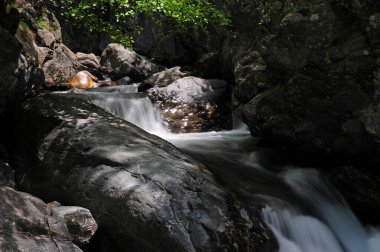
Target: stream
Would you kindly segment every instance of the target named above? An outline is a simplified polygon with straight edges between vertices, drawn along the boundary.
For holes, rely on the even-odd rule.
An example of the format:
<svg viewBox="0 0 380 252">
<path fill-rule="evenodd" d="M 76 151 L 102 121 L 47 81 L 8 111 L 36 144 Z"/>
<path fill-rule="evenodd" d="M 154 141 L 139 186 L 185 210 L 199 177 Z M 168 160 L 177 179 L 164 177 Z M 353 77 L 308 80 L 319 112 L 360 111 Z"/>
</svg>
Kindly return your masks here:
<svg viewBox="0 0 380 252">
<path fill-rule="evenodd" d="M 224 185 L 236 192 L 247 205 L 260 203 L 264 206 L 261 213 L 264 221 L 271 229 L 278 241 L 280 252 L 380 252 L 380 229 L 373 227 L 364 227 L 350 209 L 344 199 L 322 174 L 315 169 L 309 169 L 294 167 L 281 167 L 271 164 L 267 154 L 269 150 L 256 147 L 257 139 L 251 136 L 247 128 L 244 124 L 237 122 L 233 130 L 229 131 L 200 133 L 173 134 L 168 131 L 160 116 L 159 112 L 145 95 L 137 94 L 137 85 L 132 85 L 128 87 L 119 87 L 94 89 L 83 94 L 89 101 L 153 134 L 158 136 L 168 141 L 207 166 Z"/>
</svg>

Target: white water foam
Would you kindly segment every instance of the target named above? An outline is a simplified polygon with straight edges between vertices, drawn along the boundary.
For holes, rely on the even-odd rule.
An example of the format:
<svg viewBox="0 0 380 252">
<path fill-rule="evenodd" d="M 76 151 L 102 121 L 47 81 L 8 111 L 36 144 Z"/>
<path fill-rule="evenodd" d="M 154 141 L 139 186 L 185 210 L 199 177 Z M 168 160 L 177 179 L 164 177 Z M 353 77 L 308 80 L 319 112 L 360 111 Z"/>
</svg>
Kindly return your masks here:
<svg viewBox="0 0 380 252">
<path fill-rule="evenodd" d="M 292 169 L 283 174 L 284 179 L 291 187 L 294 191 L 306 204 L 313 215 L 304 213 L 299 209 L 284 202 L 279 204 L 277 199 L 268 200 L 270 206 L 268 206 L 262 210 L 264 220 L 271 229 L 279 242 L 279 251 L 284 252 L 292 252 L 296 251 L 309 252 L 380 252 L 380 237 L 379 232 L 368 231 L 363 227 L 339 194 L 333 187 L 321 179 L 321 177 L 316 170 Z"/>
</svg>

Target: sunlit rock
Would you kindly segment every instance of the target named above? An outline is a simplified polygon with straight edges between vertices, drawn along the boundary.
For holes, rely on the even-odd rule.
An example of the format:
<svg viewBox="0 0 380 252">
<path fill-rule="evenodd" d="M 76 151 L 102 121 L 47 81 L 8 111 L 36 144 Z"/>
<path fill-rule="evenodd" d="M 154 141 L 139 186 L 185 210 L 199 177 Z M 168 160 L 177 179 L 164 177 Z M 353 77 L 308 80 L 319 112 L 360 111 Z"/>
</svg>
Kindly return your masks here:
<svg viewBox="0 0 380 252">
<path fill-rule="evenodd" d="M 155 87 L 148 90 L 149 97 L 160 107 L 164 120 L 172 132 L 200 132 L 227 129 L 231 128 L 232 124 L 231 116 L 231 112 L 228 107 L 230 102 L 230 97 L 228 93 L 229 87 L 228 82 L 221 80 L 208 80 L 190 76 L 178 79 L 165 87 Z"/>
<path fill-rule="evenodd" d="M 68 85 L 70 85 L 72 87 L 84 89 L 89 88 L 94 88 L 96 85 L 97 80 L 98 82 L 98 78 L 93 75 L 87 71 L 82 71 L 78 72 L 74 75 L 68 80 Z"/>
</svg>

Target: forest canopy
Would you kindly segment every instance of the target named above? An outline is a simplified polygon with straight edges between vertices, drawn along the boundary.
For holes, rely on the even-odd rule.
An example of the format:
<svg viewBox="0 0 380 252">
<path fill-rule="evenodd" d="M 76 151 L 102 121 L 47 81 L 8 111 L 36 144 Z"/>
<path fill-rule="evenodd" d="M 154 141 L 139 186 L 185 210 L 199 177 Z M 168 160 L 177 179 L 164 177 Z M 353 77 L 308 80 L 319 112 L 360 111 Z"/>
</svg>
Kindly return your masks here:
<svg viewBox="0 0 380 252">
<path fill-rule="evenodd" d="M 145 14 L 156 20 L 160 20 L 160 22 L 164 22 L 171 27 L 172 32 L 183 34 L 190 33 L 194 30 L 201 29 L 206 29 L 211 24 L 215 27 L 224 29 L 231 22 L 225 16 L 223 12 L 207 0 L 48 0 L 48 2 L 58 8 L 64 17 L 75 25 L 81 25 L 86 27 L 91 31 L 96 31 L 108 33 L 112 38 L 126 45 L 132 45 L 134 41 L 133 39 L 141 30 L 136 21 L 139 14 Z"/>
</svg>

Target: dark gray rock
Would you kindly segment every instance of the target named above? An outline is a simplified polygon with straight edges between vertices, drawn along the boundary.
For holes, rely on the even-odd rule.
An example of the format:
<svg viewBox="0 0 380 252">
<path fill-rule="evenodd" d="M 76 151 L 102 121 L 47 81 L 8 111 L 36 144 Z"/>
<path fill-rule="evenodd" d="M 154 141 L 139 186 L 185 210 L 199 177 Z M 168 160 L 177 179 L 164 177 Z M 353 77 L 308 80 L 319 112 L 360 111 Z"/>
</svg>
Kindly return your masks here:
<svg viewBox="0 0 380 252">
<path fill-rule="evenodd" d="M 376 68 L 376 55 L 361 25 L 361 21 L 350 15 L 359 15 L 365 9 L 357 6 L 350 10 L 339 4 L 332 4 L 328 1 L 312 1 L 293 4 L 291 9 L 287 3 L 269 5 L 272 9 L 265 5 L 253 7 L 265 14 L 254 20 L 258 26 L 267 29 L 254 34 L 243 30 L 238 45 L 229 44 L 230 49 L 235 48 L 235 55 L 232 60 L 236 85 L 234 91 L 236 109 L 255 135 L 262 136 L 264 142 L 277 147 L 317 153 L 359 153 L 373 151 L 376 142 L 368 133 L 360 119 L 362 111 L 370 105 L 374 95 L 373 73 Z M 370 38 L 376 36 L 376 16 L 372 16 L 367 30 Z M 277 13 L 277 18 L 272 16 L 272 11 Z M 240 20 L 247 18 L 242 16 Z"/>
<path fill-rule="evenodd" d="M 137 53 L 130 49 L 118 44 L 109 44 L 102 54 L 100 62 L 102 66 L 108 68 L 110 72 L 111 78 L 117 80 L 123 77 L 127 76 L 131 78 L 136 82 L 142 81 L 152 74 L 163 70 L 163 67 L 150 61 L 145 57 L 138 55 Z"/>
<path fill-rule="evenodd" d="M 55 53 L 54 57 L 50 60 L 45 63 L 43 69 L 44 72 L 46 77 L 50 77 L 53 78 L 55 84 L 61 84 L 66 83 L 69 78 L 79 71 L 82 70 L 79 64 L 74 64 L 76 63 L 69 59 L 66 54 L 62 53 Z"/>
<path fill-rule="evenodd" d="M 17 9 L 13 8 L 11 8 L 9 13 L 5 12 L 7 11 L 1 7 L 0 12 L 0 26 L 9 32 L 13 35 L 15 34 L 19 26 L 20 14 Z"/>
<path fill-rule="evenodd" d="M 91 239 L 98 228 L 97 224 L 93 218 L 89 210 L 81 207 L 71 206 L 58 206 L 53 208 L 52 209 L 53 215 L 56 215 L 64 220 L 73 242 L 79 246 L 82 246 L 88 244 L 90 239 Z"/>
<path fill-rule="evenodd" d="M 126 76 L 122 78 L 118 80 L 117 79 L 117 84 L 120 85 L 128 85 L 133 83 L 133 81 L 130 77 Z"/>
<path fill-rule="evenodd" d="M 1 67 L 0 72 L 1 79 L 0 92 L 0 115 L 9 104 L 18 102 L 26 98 L 34 95 L 41 91 L 41 86 L 43 82 L 43 72 L 38 68 L 37 55 L 30 37 L 19 29 L 16 37 L 0 26 L 0 63 Z"/>
<path fill-rule="evenodd" d="M 189 72 L 181 71 L 181 67 L 175 67 L 162 71 L 154 74 L 147 79 L 143 81 L 139 87 L 139 91 L 141 92 L 145 91 L 150 88 L 157 86 L 158 87 L 163 87 L 167 86 L 177 80 L 190 75 L 190 73 Z"/>
<path fill-rule="evenodd" d="M 379 47 L 378 43 L 380 42 L 379 36 L 380 38 L 380 13 L 377 13 L 370 16 L 366 31 L 367 31 L 367 33 L 371 43 L 378 48 Z"/>
<path fill-rule="evenodd" d="M 208 80 L 190 76 L 178 79 L 165 87 L 155 87 L 148 90 L 148 94 L 153 101 L 158 104 L 162 112 L 163 118 L 172 132 L 198 132 L 227 129 L 231 126 L 231 113 L 228 107 L 230 98 L 228 93 L 229 89 L 229 85 L 226 81 L 213 79 L 214 80 Z"/>
<path fill-rule="evenodd" d="M 14 188 L 15 186 L 15 179 L 14 172 L 11 168 L 8 163 L 4 163 L 4 162 L 0 160 L 0 186 L 5 186 Z"/>
<path fill-rule="evenodd" d="M 182 153 L 170 144 L 98 108 L 70 95 L 56 94 L 35 98 L 24 104 L 17 113 L 15 124 L 16 134 L 14 156 L 19 161 L 14 165 L 20 176 L 25 175 L 20 187 L 48 200 L 56 200 L 90 209 L 105 237 L 112 241 L 113 248 L 109 247 L 103 251 L 121 251 L 127 248 L 140 251 L 211 251 L 220 250 L 237 251 L 244 248 L 258 250 L 273 241 L 272 237 L 255 216 L 251 216 L 253 223 L 248 230 L 243 222 L 238 224 L 233 216 L 233 201 L 229 201 L 229 193 L 218 184 L 210 173 L 201 165 Z M 38 156 L 23 155 L 25 153 L 38 153 Z"/>
<path fill-rule="evenodd" d="M 58 252 L 62 251 L 73 252 L 83 251 L 71 242 L 71 238 L 63 220 L 57 217 L 51 215 L 49 207 L 41 200 L 26 193 L 16 191 L 8 187 L 4 187 L 0 186 L 0 199 L 2 203 L 0 205 L 0 212 L 1 216 L 0 223 L 0 251 L 29 251 L 40 252 L 47 251 Z"/>
</svg>

